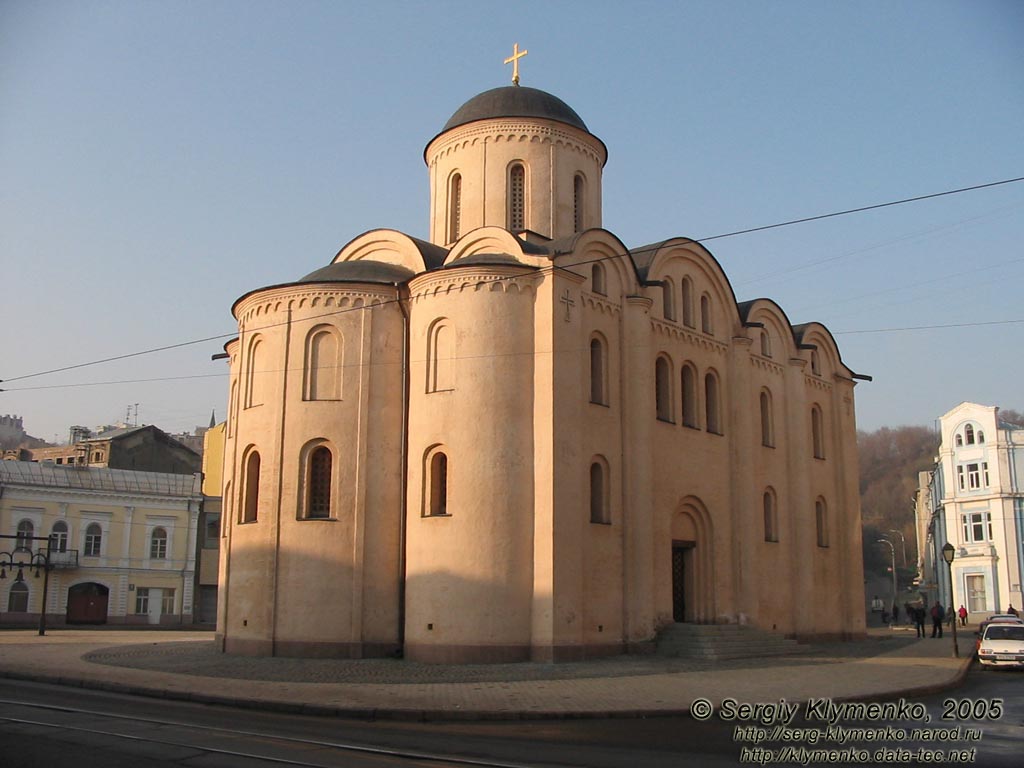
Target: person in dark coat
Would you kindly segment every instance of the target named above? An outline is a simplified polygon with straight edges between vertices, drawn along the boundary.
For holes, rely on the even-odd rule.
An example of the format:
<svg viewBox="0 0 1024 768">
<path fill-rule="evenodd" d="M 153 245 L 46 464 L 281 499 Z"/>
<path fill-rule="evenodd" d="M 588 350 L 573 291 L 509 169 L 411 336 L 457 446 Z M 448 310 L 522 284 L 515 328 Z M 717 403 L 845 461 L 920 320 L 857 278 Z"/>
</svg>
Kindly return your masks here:
<svg viewBox="0 0 1024 768">
<path fill-rule="evenodd" d="M 933 625 L 931 638 L 942 638 L 943 634 L 943 621 L 945 617 L 945 610 L 938 600 L 936 601 L 931 610 L 932 623 Z"/>
<path fill-rule="evenodd" d="M 917 635 L 920 639 L 925 637 L 925 621 L 926 613 L 924 605 L 917 605 L 912 608 L 913 618 Z"/>
</svg>

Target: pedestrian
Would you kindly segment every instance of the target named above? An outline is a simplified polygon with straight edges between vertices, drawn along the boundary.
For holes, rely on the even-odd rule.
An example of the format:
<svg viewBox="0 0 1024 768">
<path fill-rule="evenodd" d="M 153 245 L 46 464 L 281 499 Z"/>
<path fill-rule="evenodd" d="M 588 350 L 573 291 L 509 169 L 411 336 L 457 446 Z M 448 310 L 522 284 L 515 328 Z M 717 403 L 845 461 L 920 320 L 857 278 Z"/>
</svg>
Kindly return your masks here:
<svg viewBox="0 0 1024 768">
<path fill-rule="evenodd" d="M 899 618 L 899 608 L 898 604 L 894 600 L 892 607 L 892 624 L 898 624 Z"/>
<path fill-rule="evenodd" d="M 954 610 L 952 603 L 946 610 L 946 624 L 948 628 L 952 629 L 954 621 L 956 620 L 956 614 Z"/>
<path fill-rule="evenodd" d="M 923 604 L 918 604 L 913 607 L 913 615 L 917 637 L 921 638 L 925 638 L 925 617 L 926 613 Z"/>
<path fill-rule="evenodd" d="M 913 612 L 912 614 L 913 608 L 909 602 L 905 602 L 903 608 L 908 624 L 914 624 Z"/>
<path fill-rule="evenodd" d="M 943 634 L 943 629 L 942 625 L 945 614 L 945 610 L 937 600 L 931 609 L 932 625 L 932 638 L 942 638 Z"/>
<path fill-rule="evenodd" d="M 1011 603 L 1007 609 L 1007 613 L 1011 615 L 1019 618 L 1019 614 L 1018 610 L 1013 607 Z"/>
<path fill-rule="evenodd" d="M 961 626 L 966 626 L 968 614 L 967 610 L 964 605 L 961 605 L 958 612 L 959 617 Z"/>
</svg>

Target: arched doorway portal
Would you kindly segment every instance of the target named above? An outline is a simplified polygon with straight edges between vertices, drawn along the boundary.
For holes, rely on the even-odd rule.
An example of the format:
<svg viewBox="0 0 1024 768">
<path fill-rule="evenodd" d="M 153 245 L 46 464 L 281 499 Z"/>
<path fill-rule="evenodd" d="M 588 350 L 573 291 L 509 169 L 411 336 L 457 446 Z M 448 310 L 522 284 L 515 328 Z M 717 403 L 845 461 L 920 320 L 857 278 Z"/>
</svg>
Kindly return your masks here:
<svg viewBox="0 0 1024 768">
<path fill-rule="evenodd" d="M 710 516 L 701 501 L 694 497 L 687 497 L 681 501 L 672 517 L 671 526 L 671 554 L 672 614 L 674 622 L 711 623 L 714 619 L 715 613 L 714 604 L 713 539 Z"/>
<path fill-rule="evenodd" d="M 109 594 L 109 589 L 104 585 L 92 582 L 88 582 L 74 585 L 69 589 L 66 622 L 70 624 L 105 624 L 107 619 L 107 613 Z"/>
</svg>

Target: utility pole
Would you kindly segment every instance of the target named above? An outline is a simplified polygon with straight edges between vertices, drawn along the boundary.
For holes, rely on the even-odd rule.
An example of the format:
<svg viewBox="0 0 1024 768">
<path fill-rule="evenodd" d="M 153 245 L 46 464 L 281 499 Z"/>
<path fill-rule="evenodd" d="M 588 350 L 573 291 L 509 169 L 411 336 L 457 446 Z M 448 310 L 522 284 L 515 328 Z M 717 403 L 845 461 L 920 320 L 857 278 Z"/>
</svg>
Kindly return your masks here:
<svg viewBox="0 0 1024 768">
<path fill-rule="evenodd" d="M 901 541 L 902 557 L 902 561 L 905 569 L 907 565 L 906 549 L 905 544 L 905 539 L 903 535 L 900 531 L 891 528 L 889 532 L 895 534 L 900 537 Z"/>
<path fill-rule="evenodd" d="M 896 606 L 897 594 L 897 576 L 895 566 L 895 552 L 893 544 L 889 541 L 885 539 L 880 539 L 876 542 L 885 544 L 890 548 L 892 567 L 892 606 Z"/>
</svg>

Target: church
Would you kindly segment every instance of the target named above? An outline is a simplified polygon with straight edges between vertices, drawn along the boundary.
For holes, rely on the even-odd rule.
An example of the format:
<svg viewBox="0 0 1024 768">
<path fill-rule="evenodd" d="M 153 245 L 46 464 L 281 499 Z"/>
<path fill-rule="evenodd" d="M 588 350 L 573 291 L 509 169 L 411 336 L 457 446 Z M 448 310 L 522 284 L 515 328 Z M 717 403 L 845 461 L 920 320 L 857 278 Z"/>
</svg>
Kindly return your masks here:
<svg viewBox="0 0 1024 768">
<path fill-rule="evenodd" d="M 331 262 L 292 282 L 250 290 L 232 305 L 239 335 L 224 346 L 230 368 L 217 643 L 225 653 L 356 658 L 393 655 L 433 663 L 563 661 L 652 649 L 659 632 L 674 623 L 745 624 L 798 639 L 855 638 L 865 630 L 854 394 L 857 375 L 843 362 L 831 333 L 819 323 L 792 325 L 781 307 L 766 297 L 739 302 L 722 267 L 705 246 L 684 237 L 632 248 L 602 227 L 602 176 L 608 149 L 571 107 L 551 93 L 518 85 L 518 66 L 512 84 L 478 94 L 456 110 L 423 151 L 429 178 L 429 240 L 379 228 L 352 239 Z"/>
</svg>

